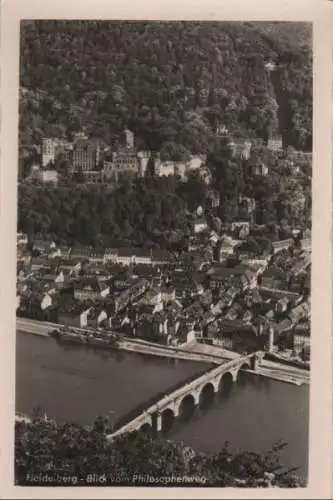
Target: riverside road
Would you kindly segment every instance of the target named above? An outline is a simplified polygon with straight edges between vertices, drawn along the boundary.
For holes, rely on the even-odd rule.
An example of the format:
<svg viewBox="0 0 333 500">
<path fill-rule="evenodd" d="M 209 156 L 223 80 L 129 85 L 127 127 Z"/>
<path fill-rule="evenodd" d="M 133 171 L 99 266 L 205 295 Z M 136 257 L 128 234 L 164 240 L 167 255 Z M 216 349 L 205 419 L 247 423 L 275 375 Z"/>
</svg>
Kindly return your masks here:
<svg viewBox="0 0 333 500">
<path fill-rule="evenodd" d="M 138 339 L 124 338 L 119 343 L 119 349 L 142 354 L 183 360 L 204 362 L 218 364 L 225 362 L 239 356 L 239 354 L 219 347 L 209 346 L 195 342 L 189 344 L 182 348 L 176 347 L 162 346 Z M 275 361 L 271 361 L 264 359 L 261 364 L 256 373 L 261 376 L 284 382 L 293 383 L 297 385 L 305 384 L 309 384 L 310 378 L 310 372 L 300 368 L 289 366 Z M 17 318 L 16 329 L 21 332 L 48 337 L 50 333 L 61 325 L 24 318 Z"/>
</svg>

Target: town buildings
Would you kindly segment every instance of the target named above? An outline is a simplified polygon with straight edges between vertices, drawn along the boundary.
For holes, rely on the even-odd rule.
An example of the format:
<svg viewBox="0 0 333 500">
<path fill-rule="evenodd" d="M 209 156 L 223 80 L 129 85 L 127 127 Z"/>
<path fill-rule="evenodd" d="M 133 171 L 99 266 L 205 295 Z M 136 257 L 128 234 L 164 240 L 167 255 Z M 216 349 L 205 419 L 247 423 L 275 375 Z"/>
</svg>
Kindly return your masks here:
<svg viewBox="0 0 333 500">
<path fill-rule="evenodd" d="M 220 206 L 220 192 L 208 185 L 205 204 L 192 215 L 187 248 L 174 254 L 169 251 L 153 248 L 118 247 L 114 248 L 91 248 L 82 246 L 58 245 L 42 237 L 32 240 L 32 250 L 28 248 L 28 235 L 17 233 L 17 314 L 43 320 L 52 318 L 57 323 L 93 328 L 105 327 L 148 340 L 173 345 L 185 345 L 189 342 L 203 342 L 238 351 L 261 349 L 271 352 L 291 349 L 295 356 L 308 360 L 311 335 L 309 327 L 310 309 L 311 231 L 298 231 L 278 239 L 277 235 L 264 236 L 269 244 L 264 251 L 260 244 L 260 234 L 263 229 L 255 225 L 256 200 L 250 195 L 239 197 L 239 216 L 227 224 L 213 225 L 212 215 L 216 215 Z M 160 155 L 138 150 L 133 132 L 125 129 L 122 143 L 107 146 L 80 133 L 75 135 L 72 140 L 44 138 L 41 145 L 41 167 L 33 169 L 33 177 L 43 183 L 58 181 L 57 161 L 60 157 L 68 162 L 70 174 L 79 174 L 82 182 L 89 184 L 119 183 L 123 180 L 147 175 L 164 176 L 178 176 L 184 183 L 193 172 L 197 172 L 210 185 L 212 175 L 207 166 L 205 155 L 191 155 L 187 161 L 162 161 Z M 235 160 L 247 165 L 254 176 L 267 177 L 273 168 L 285 168 L 284 163 L 277 160 L 283 146 L 281 136 L 271 134 L 263 155 L 257 155 L 258 145 L 246 138 L 229 140 L 229 147 Z M 293 165 L 289 176 L 296 176 L 294 166 L 300 166 L 297 175 L 308 175 L 311 158 L 291 152 Z M 304 205 L 304 194 L 298 193 L 293 202 Z"/>
<path fill-rule="evenodd" d="M 33 170 L 29 179 L 36 180 L 42 184 L 51 184 L 55 186 L 58 184 L 58 173 L 56 170 L 52 169 L 47 169 L 37 168 Z"/>
<path fill-rule="evenodd" d="M 272 242 L 271 249 L 255 254 L 237 250 L 249 239 L 255 238 L 251 228 L 243 240 L 235 240 L 232 234 L 235 227 L 221 234 L 215 233 L 216 239 L 209 243 L 210 231 L 197 232 L 193 225 L 192 242 L 193 250 L 184 251 L 176 261 L 171 253 L 157 249 L 119 248 L 95 249 L 82 246 L 70 247 L 58 246 L 52 241 L 35 240 L 32 245 L 41 252 L 39 257 L 22 258 L 21 253 L 27 252 L 27 235 L 17 234 L 17 240 L 21 249 L 18 258 L 17 285 L 17 314 L 42 320 L 51 320 L 62 324 L 85 328 L 108 328 L 126 335 L 164 344 L 183 346 L 190 342 L 202 342 L 241 352 L 257 349 L 290 356 L 303 362 L 308 362 L 310 357 L 310 300 L 311 245 L 302 243 L 303 239 L 311 241 L 309 232 L 301 233 L 300 245 L 295 238 Z M 214 247 L 210 253 L 209 245 Z"/>
<path fill-rule="evenodd" d="M 61 138 L 43 137 L 41 144 L 40 165 L 36 164 L 33 178 L 42 183 L 57 182 L 58 172 L 54 169 L 59 160 L 67 162 L 69 175 L 78 174 L 83 175 L 81 182 L 92 184 L 108 183 L 117 184 L 123 180 L 147 175 L 149 162 L 154 163 L 153 171 L 155 176 L 177 176 L 186 182 L 191 172 L 198 171 L 206 182 L 210 182 L 209 173 L 205 165 L 206 155 L 192 155 L 188 161 L 161 161 L 159 153 L 154 155 L 149 151 L 141 151 L 136 148 L 134 133 L 126 128 L 123 134 L 124 140 L 120 143 L 107 146 L 100 141 L 91 139 L 83 132 L 74 134 L 72 141 Z M 213 203 L 216 207 L 219 202 L 215 195 Z"/>
<path fill-rule="evenodd" d="M 73 168 L 74 172 L 83 172 L 92 171 L 96 168 L 99 158 L 99 150 L 98 146 L 94 146 L 88 139 L 80 139 L 75 142 L 73 149 L 72 160 Z"/>
<path fill-rule="evenodd" d="M 57 138 L 43 138 L 41 146 L 41 164 L 43 168 L 47 167 L 50 163 L 54 164 L 55 160 L 60 153 L 64 153 L 68 160 L 70 157 L 70 152 L 73 148 L 73 144 L 65 139 Z"/>
<path fill-rule="evenodd" d="M 250 140 L 246 139 L 233 139 L 228 144 L 231 151 L 233 157 L 248 160 L 250 157 L 251 153 L 252 143 Z"/>
<path fill-rule="evenodd" d="M 269 149 L 276 152 L 282 151 L 283 147 L 283 143 L 281 135 L 277 134 L 273 134 L 268 137 L 267 145 L 268 149 Z"/>
</svg>

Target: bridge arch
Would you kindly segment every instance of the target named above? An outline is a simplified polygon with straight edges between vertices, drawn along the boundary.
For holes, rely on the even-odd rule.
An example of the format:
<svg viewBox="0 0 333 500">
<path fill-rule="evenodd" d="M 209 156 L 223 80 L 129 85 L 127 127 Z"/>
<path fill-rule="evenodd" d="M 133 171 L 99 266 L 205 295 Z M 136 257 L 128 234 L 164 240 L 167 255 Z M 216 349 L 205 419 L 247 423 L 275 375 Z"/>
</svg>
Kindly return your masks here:
<svg viewBox="0 0 333 500">
<path fill-rule="evenodd" d="M 162 418 L 161 425 L 161 429 L 162 433 L 166 433 L 171 430 L 173 426 L 176 416 L 175 417 L 175 412 L 169 407 L 167 408 L 161 412 L 161 420 Z"/>
<path fill-rule="evenodd" d="M 198 403 L 199 403 L 199 398 L 197 394 L 193 393 L 190 393 L 186 395 L 180 400 L 177 413 L 180 419 L 184 421 L 189 421 L 192 416 Z"/>
<path fill-rule="evenodd" d="M 152 432 L 152 425 L 146 422 L 147 423 L 145 423 L 139 427 L 138 431 L 145 434 L 151 434 Z"/>
<path fill-rule="evenodd" d="M 219 391 L 221 395 L 229 394 L 230 393 L 233 386 L 234 381 L 234 377 L 232 373 L 230 371 L 226 371 L 228 372 L 223 373 L 219 380 Z"/>
<path fill-rule="evenodd" d="M 247 371 L 250 370 L 251 370 L 251 362 L 250 360 L 242 363 L 237 372 L 237 383 L 242 385 L 246 382 L 246 378 L 245 376 Z"/>
<path fill-rule="evenodd" d="M 206 384 L 201 387 L 199 398 L 199 404 L 202 409 L 204 409 L 208 408 L 213 404 L 215 396 L 215 386 L 212 380 L 211 382 L 207 382 Z"/>
<path fill-rule="evenodd" d="M 214 388 L 214 392 L 217 393 L 219 392 L 219 387 L 220 377 L 219 375 L 217 376 L 209 382 L 213 385 Z"/>
</svg>

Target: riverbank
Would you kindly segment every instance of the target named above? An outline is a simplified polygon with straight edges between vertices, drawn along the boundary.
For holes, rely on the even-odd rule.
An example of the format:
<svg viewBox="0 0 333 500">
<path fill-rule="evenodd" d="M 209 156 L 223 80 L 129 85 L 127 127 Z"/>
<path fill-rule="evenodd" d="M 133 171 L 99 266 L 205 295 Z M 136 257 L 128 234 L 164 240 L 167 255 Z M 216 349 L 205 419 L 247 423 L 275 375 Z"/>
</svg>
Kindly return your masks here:
<svg viewBox="0 0 333 500">
<path fill-rule="evenodd" d="M 139 339 L 134 339 L 126 337 L 119 341 L 116 349 L 122 351 L 131 352 L 148 356 L 156 356 L 162 358 L 168 358 L 188 361 L 205 362 L 212 364 L 220 364 L 240 356 L 238 353 L 219 347 L 199 343 L 194 341 L 183 347 L 164 346 L 155 344 Z M 288 365 L 271 360 L 263 359 L 258 369 L 255 373 L 263 377 L 278 381 L 296 385 L 309 384 L 310 380 L 310 372 L 301 368 Z M 50 337 L 50 333 L 61 326 L 57 324 L 36 321 L 24 318 L 17 318 L 17 331 L 45 337 Z M 94 331 L 91 329 L 86 329 L 86 331 Z"/>
<path fill-rule="evenodd" d="M 193 351 L 189 351 L 184 348 L 155 345 L 151 343 L 135 339 L 126 338 L 119 342 L 119 349 L 143 354 L 159 356 L 192 361 L 198 361 L 217 364 L 217 365 L 222 363 L 228 361 L 228 357 L 222 355 L 223 353 L 219 356 L 209 355 L 202 353 Z"/>
<path fill-rule="evenodd" d="M 291 358 L 289 354 L 286 356 L 275 352 L 273 353 L 267 353 L 266 356 L 267 359 L 273 361 L 289 366 L 299 368 L 310 371 L 310 363 L 307 361 L 299 361 L 301 360 Z"/>
<path fill-rule="evenodd" d="M 248 370 L 249 373 L 254 375 L 263 377 L 268 378 L 275 381 L 286 383 L 299 386 L 303 385 L 304 383 L 308 383 L 303 380 L 293 376 L 290 376 L 280 371 L 275 370 L 271 372 L 270 373 L 267 369 L 263 369 L 259 367 L 257 370 L 258 371 Z"/>
<path fill-rule="evenodd" d="M 218 355 L 214 355 L 201 352 L 196 352 L 183 348 L 159 345 L 139 339 L 135 339 L 128 337 L 124 337 L 120 340 L 119 340 L 115 349 L 123 351 L 134 352 L 139 354 L 156 356 L 175 359 L 219 364 L 229 359 L 222 351 Z M 49 337 L 51 332 L 61 327 L 62 325 L 37 321 L 25 318 L 17 318 L 17 331 L 24 333 L 28 333 L 39 336 Z M 82 329 L 82 331 L 95 332 L 93 329 Z M 101 348 L 106 348 L 108 347 L 101 346 Z"/>
</svg>

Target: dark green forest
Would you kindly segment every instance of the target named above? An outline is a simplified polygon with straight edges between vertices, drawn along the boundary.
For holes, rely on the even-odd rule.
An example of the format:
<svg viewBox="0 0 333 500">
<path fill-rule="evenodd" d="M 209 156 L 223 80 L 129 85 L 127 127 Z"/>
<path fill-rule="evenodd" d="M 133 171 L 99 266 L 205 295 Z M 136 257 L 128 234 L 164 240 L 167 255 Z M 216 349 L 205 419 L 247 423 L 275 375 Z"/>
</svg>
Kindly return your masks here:
<svg viewBox="0 0 333 500">
<path fill-rule="evenodd" d="M 20 100 L 20 145 L 38 144 L 42 136 L 70 137 L 73 132 L 85 129 L 88 135 L 100 138 L 110 145 L 126 126 L 136 133 L 137 147 L 157 151 L 167 142 L 173 142 L 193 153 L 210 153 L 216 128 L 224 125 L 232 135 L 266 138 L 271 131 L 276 129 L 276 97 L 279 107 L 280 127 L 285 143 L 299 149 L 311 149 L 312 137 L 312 71 L 311 26 L 299 23 L 168 22 L 90 21 L 45 21 L 21 22 L 21 37 L 20 85 L 24 91 Z M 269 74 L 264 67 L 267 61 L 275 61 L 278 71 Z"/>
<path fill-rule="evenodd" d="M 19 186 L 18 226 L 30 236 L 40 233 L 47 234 L 59 241 L 71 244 L 80 243 L 96 247 L 117 245 L 126 246 L 130 245 L 152 247 L 172 247 L 173 242 L 178 248 L 185 235 L 189 233 L 191 219 L 186 207 L 194 208 L 204 199 L 207 188 L 198 178 L 187 184 L 171 178 L 155 178 L 139 179 L 132 183 L 126 182 L 112 191 L 106 186 L 63 186 L 58 188 L 27 185 L 23 184 Z"/>
<path fill-rule="evenodd" d="M 200 205 L 205 208 L 212 228 L 216 215 L 224 223 L 229 223 L 238 218 L 247 216 L 247 212 L 239 202 L 239 196 L 249 196 L 256 200 L 255 222 L 269 226 L 301 225 L 306 228 L 309 224 L 311 209 L 311 182 L 308 176 L 295 180 L 277 173 L 266 177 L 258 178 L 249 174 L 246 163 L 233 162 L 218 149 L 208 158 L 213 173 L 214 183 L 220 193 L 221 205 L 214 211 L 209 207 L 209 188 L 199 175 L 192 175 L 186 184 L 176 177 L 148 177 L 124 183 L 111 190 L 107 185 L 64 185 L 56 187 L 20 183 L 18 191 L 18 228 L 29 235 L 31 240 L 36 234 L 44 234 L 58 242 L 90 245 L 94 247 L 129 246 L 164 248 L 176 250 L 186 249 L 191 231 L 194 210 Z M 307 203 L 302 204 L 302 196 Z"/>
<path fill-rule="evenodd" d="M 260 150 L 252 149 L 250 161 L 233 158 L 227 145 L 228 140 L 215 135 L 218 127 L 227 127 L 229 137 L 245 137 L 265 139 L 271 131 L 281 132 L 285 145 L 299 149 L 311 149 L 312 135 L 312 75 L 311 26 L 300 23 L 265 23 L 199 22 L 31 21 L 21 23 L 20 102 L 20 147 L 26 149 L 40 142 L 43 136 L 72 138 L 72 133 L 83 130 L 89 135 L 114 146 L 126 126 L 135 132 L 136 148 L 160 152 L 162 159 L 187 160 L 191 152 L 207 154 L 207 165 L 212 175 L 212 185 L 220 194 L 220 206 L 214 213 L 226 223 L 244 215 L 239 201 L 242 196 L 253 198 L 256 203 L 254 221 L 259 224 L 308 224 L 311 210 L 311 165 L 305 165 L 300 176 L 293 182 L 290 171 L 275 158 L 269 160 L 270 174 L 266 177 L 253 176 L 252 166 L 263 161 Z M 19 189 L 18 228 L 32 236 L 40 232 L 61 241 L 95 246 L 126 245 L 168 247 L 182 247 L 190 230 L 191 214 L 199 205 L 206 206 L 208 189 L 199 176 L 193 175 L 187 184 L 176 178 L 160 179 L 150 177 L 123 184 L 112 190 L 106 186 L 84 186 L 65 178 L 57 188 L 20 184 Z M 22 164 L 25 174 L 39 157 L 34 148 L 35 153 L 24 159 Z M 264 65 L 270 61 L 276 62 L 277 71 L 267 72 Z M 60 174 L 64 174 L 63 165 L 55 165 Z"/>
</svg>

